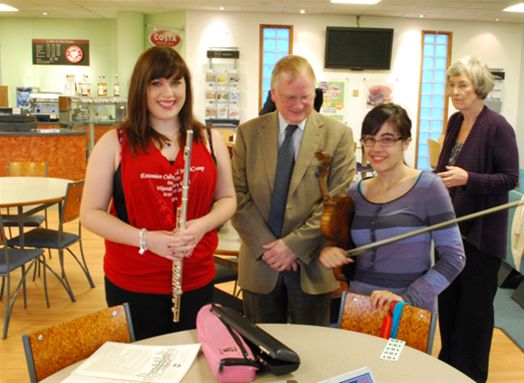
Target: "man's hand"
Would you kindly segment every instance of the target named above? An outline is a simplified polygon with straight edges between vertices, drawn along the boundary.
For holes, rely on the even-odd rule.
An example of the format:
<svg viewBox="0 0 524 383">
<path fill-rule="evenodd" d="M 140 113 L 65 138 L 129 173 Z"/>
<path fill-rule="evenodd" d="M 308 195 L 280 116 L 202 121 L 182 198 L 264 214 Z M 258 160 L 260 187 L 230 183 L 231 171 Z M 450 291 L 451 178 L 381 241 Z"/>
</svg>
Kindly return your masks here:
<svg viewBox="0 0 524 383">
<path fill-rule="evenodd" d="M 297 256 L 291 251 L 281 239 L 279 239 L 262 246 L 266 250 L 262 256 L 262 260 L 270 267 L 275 270 L 279 272 L 284 271 L 294 271 L 298 270 Z"/>
</svg>

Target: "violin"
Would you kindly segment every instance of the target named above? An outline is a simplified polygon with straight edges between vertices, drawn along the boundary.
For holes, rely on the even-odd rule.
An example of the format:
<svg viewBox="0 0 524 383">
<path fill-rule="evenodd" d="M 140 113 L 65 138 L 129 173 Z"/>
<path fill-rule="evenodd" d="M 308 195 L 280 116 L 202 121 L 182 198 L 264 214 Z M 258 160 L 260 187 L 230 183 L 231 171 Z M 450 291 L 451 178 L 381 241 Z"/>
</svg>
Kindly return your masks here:
<svg viewBox="0 0 524 383">
<path fill-rule="evenodd" d="M 350 232 L 351 223 L 354 213 L 354 203 L 349 195 L 338 195 L 331 198 L 329 195 L 327 179 L 332 160 L 331 156 L 320 150 L 315 153 L 315 157 L 321 162 L 319 177 L 319 184 L 324 206 L 324 210 L 321 217 L 320 228 L 323 235 L 327 238 L 330 245 L 339 247 L 345 250 L 353 249 L 355 246 L 352 240 Z M 333 268 L 333 272 L 336 279 L 343 282 L 347 282 L 347 271 L 343 267 Z M 344 266 L 351 268 L 352 264 Z"/>
</svg>

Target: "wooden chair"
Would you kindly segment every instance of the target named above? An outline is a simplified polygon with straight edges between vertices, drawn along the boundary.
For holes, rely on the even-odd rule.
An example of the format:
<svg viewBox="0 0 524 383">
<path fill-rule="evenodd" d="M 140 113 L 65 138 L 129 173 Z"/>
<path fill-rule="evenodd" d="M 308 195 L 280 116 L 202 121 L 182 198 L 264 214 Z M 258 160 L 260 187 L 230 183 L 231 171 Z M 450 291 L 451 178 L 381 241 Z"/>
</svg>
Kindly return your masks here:
<svg viewBox="0 0 524 383">
<path fill-rule="evenodd" d="M 39 162 L 14 162 L 8 161 L 8 176 L 23 176 L 44 177 L 48 177 L 48 166 L 47 162 L 43 161 Z"/>
<path fill-rule="evenodd" d="M 26 291 L 26 278 L 32 267 L 37 264 L 39 257 L 43 255 L 43 250 L 37 249 L 16 249 L 8 248 L 5 242 L 4 225 L 0 217 L 0 273 L 2 280 L 0 299 L 3 299 L 4 288 L 6 287 L 6 293 L 5 312 L 3 334 L 2 338 L 5 339 L 7 335 L 9 324 L 11 314 L 19 292 L 22 287 L 23 291 L 24 307 L 27 308 Z M 11 293 L 11 273 L 19 269 L 21 270 L 21 277 L 15 289 Z"/>
<path fill-rule="evenodd" d="M 90 286 L 94 289 L 94 283 L 90 274 L 84 255 L 81 234 L 81 224 L 78 220 L 78 232 L 74 233 L 64 232 L 64 224 L 80 218 L 80 205 L 83 191 L 84 181 L 80 180 L 68 184 L 64 201 L 59 207 L 59 223 L 58 230 L 50 229 L 38 228 L 25 233 L 24 238 L 24 244 L 28 247 L 54 249 L 58 251 L 61 270 L 62 278 L 73 296 L 73 301 L 75 299 L 66 276 L 64 265 L 64 250 L 67 250 L 80 266 L 86 277 Z M 78 242 L 80 251 L 80 258 L 71 250 L 71 246 Z M 19 236 L 12 238 L 7 242 L 11 246 L 17 246 L 19 242 Z"/>
<path fill-rule="evenodd" d="M 48 177 L 48 165 L 46 161 L 38 162 L 14 162 L 8 161 L 8 169 L 7 176 L 17 176 Z M 43 222 L 47 228 L 47 208 L 42 216 L 37 214 L 24 218 L 23 225 L 25 227 L 39 227 Z M 11 214 L 8 208 L 7 214 L 2 215 L 4 226 L 9 229 L 9 235 L 12 236 L 11 227 L 19 227 L 18 218 L 18 214 Z"/>
<path fill-rule="evenodd" d="M 441 143 L 430 138 L 429 137 L 427 141 L 428 145 L 428 151 L 430 163 L 430 165 L 432 169 L 436 169 L 441 148 Z"/>
<path fill-rule="evenodd" d="M 107 341 L 127 343 L 134 342 L 135 338 L 128 303 L 121 305 L 115 306 L 60 324 L 51 327 L 22 337 L 31 383 L 37 382 L 60 370 L 88 357 Z"/>
<path fill-rule="evenodd" d="M 381 336 L 381 330 L 382 324 L 388 312 L 387 308 L 377 310 L 373 308 L 369 297 L 349 292 L 345 292 L 343 295 L 340 309 L 338 327 L 344 329 L 363 333 L 376 336 Z M 427 310 L 408 305 L 404 305 L 396 339 L 404 340 L 408 346 L 419 350 L 431 354 L 436 321 L 436 315 Z"/>
</svg>

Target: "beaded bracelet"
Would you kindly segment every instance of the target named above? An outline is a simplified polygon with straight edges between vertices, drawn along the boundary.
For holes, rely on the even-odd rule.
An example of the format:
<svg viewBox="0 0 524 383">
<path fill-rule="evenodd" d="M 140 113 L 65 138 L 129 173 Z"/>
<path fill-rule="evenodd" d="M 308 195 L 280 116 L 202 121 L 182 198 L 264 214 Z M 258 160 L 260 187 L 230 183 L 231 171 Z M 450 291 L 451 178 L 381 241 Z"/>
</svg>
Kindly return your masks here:
<svg viewBox="0 0 524 383">
<path fill-rule="evenodd" d="M 147 249 L 147 243 L 146 236 L 147 230 L 144 228 L 142 228 L 139 232 L 139 251 L 138 251 L 140 255 L 143 255 Z"/>
</svg>

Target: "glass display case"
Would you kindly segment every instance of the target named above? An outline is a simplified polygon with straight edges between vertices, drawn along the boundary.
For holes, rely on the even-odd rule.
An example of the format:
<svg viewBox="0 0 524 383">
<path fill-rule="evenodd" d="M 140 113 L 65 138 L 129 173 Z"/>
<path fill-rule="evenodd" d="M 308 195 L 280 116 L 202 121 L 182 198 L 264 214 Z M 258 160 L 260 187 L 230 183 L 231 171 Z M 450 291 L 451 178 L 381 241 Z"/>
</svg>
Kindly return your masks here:
<svg viewBox="0 0 524 383">
<path fill-rule="evenodd" d="M 59 122 L 61 128 L 65 128 L 74 129 L 78 127 L 82 129 L 86 129 L 88 140 L 88 151 L 90 153 L 95 143 L 95 136 L 99 135 L 96 128 L 103 126 L 111 127 L 115 124 L 122 122 L 126 118 L 127 112 L 127 99 L 122 97 L 91 97 L 61 96 L 59 99 Z"/>
<path fill-rule="evenodd" d="M 127 112 L 127 99 L 122 97 L 84 97 L 62 96 L 59 98 L 60 126 L 64 128 L 72 128 L 73 125 L 83 125 L 91 123 L 98 124 L 109 124 L 122 122 L 126 116 Z"/>
</svg>

